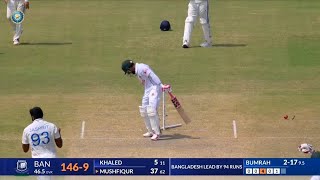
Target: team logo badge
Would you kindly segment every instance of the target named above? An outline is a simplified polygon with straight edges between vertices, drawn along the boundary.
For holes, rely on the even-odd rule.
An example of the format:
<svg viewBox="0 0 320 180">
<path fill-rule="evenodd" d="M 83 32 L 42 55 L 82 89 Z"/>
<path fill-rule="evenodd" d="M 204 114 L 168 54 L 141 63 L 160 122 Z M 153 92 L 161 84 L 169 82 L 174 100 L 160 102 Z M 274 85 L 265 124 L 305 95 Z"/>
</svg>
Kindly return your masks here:
<svg viewBox="0 0 320 180">
<path fill-rule="evenodd" d="M 25 160 L 18 160 L 16 166 L 16 172 L 19 173 L 26 173 L 28 170 L 27 165 L 27 161 Z"/>
<path fill-rule="evenodd" d="M 13 12 L 13 13 L 11 17 L 12 22 L 16 24 L 19 24 L 23 22 L 24 18 L 24 13 L 21 11 L 17 11 Z"/>
</svg>

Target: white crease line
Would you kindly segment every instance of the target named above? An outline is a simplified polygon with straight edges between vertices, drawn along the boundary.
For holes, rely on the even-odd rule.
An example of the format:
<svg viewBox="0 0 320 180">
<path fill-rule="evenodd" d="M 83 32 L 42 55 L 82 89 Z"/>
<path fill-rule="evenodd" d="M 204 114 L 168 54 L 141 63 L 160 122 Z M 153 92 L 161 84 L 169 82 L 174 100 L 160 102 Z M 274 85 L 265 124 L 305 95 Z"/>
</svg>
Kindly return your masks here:
<svg viewBox="0 0 320 180">
<path fill-rule="evenodd" d="M 320 137 L 253 137 L 237 137 L 237 139 L 252 139 L 250 140 L 259 139 L 320 139 Z M 125 137 L 87 137 L 84 139 L 91 140 L 108 140 L 106 139 L 115 140 L 146 140 L 149 138 L 143 138 Z M 195 140 L 199 140 L 214 139 L 234 139 L 234 137 L 200 137 L 194 136 Z M 163 140 L 170 139 L 176 139 L 173 137 L 163 137 Z M 63 139 L 70 140 L 75 140 L 78 138 L 65 138 Z M 188 138 L 179 138 L 176 140 L 181 139 L 190 139 Z M 161 140 L 161 137 L 160 138 Z"/>
<path fill-rule="evenodd" d="M 111 129 L 107 130 L 86 130 L 86 132 L 108 132 L 112 131 L 110 132 L 124 131 L 132 132 L 139 131 L 139 132 L 142 131 L 140 132 L 144 131 L 142 129 L 140 130 L 124 129 L 120 130 L 114 129 Z"/>
<path fill-rule="evenodd" d="M 131 132 L 135 132 L 139 131 L 140 132 L 145 131 L 141 129 L 140 130 L 124 129 L 121 130 L 113 129 L 114 130 L 110 129 L 108 130 L 86 130 L 86 132 L 111 132 L 109 131 L 113 132 L 126 131 Z M 209 130 L 204 129 L 180 129 L 176 131 L 192 132 L 206 132 L 211 130 L 207 129 Z M 168 131 L 173 131 L 173 129 L 169 130 Z M 166 131 L 168 130 L 164 130 Z"/>
<path fill-rule="evenodd" d="M 85 125 L 85 121 L 82 121 L 81 131 L 80 138 L 83 139 L 84 137 Z"/>
<path fill-rule="evenodd" d="M 318 137 L 237 137 L 237 139 L 252 139 L 250 140 L 259 139 L 320 139 L 319 135 Z M 142 140 L 142 139 L 146 140 L 149 138 L 144 138 L 122 137 L 124 138 L 118 137 L 120 138 L 114 137 L 87 137 L 82 139 L 91 140 L 105 140 L 109 139 L 114 140 L 124 140 L 128 139 L 133 140 Z M 198 140 L 215 139 L 234 139 L 234 137 L 215 137 L 196 136 L 192 137 L 197 139 L 194 140 Z M 15 138 L 0 138 L 0 141 L 6 141 L 21 140 L 21 138 L 17 138 L 19 137 Z M 65 140 L 79 140 L 79 138 L 62 138 Z M 174 139 L 174 137 L 170 138 L 165 137 L 162 139 Z M 180 139 L 189 139 L 187 138 L 177 138 Z"/>
<path fill-rule="evenodd" d="M 237 138 L 237 129 L 236 122 L 237 121 L 233 120 L 233 128 L 234 138 Z"/>
</svg>

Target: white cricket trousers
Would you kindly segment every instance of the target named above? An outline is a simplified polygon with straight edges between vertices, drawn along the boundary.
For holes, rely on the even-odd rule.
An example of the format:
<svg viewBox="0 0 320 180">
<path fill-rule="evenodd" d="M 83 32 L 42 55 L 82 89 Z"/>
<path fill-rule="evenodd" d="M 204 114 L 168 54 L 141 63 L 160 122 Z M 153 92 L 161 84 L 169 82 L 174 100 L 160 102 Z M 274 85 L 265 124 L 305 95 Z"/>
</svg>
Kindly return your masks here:
<svg viewBox="0 0 320 180">
<path fill-rule="evenodd" d="M 155 109 L 153 110 L 157 110 L 160 104 L 161 96 L 161 87 L 159 86 L 153 86 L 146 90 L 145 89 L 144 95 L 142 99 L 142 106 L 151 106 Z"/>
<path fill-rule="evenodd" d="M 187 17 L 185 21 L 185 27 L 184 31 L 183 44 L 189 44 L 191 40 L 191 36 L 193 29 L 193 27 L 197 20 L 198 17 L 203 30 L 204 36 L 204 40 L 210 43 L 211 41 L 211 30 L 209 20 L 209 7 L 208 0 L 197 1 L 195 0 L 190 0 L 189 4 L 188 5 L 188 13 Z"/>
<path fill-rule="evenodd" d="M 13 41 L 19 39 L 21 35 L 23 30 L 22 26 L 22 22 L 21 24 L 16 24 L 11 21 L 11 16 L 14 11 L 20 11 L 24 13 L 25 11 L 25 7 L 24 2 L 26 1 L 22 0 L 8 0 L 7 7 L 7 18 L 9 21 L 12 27 L 14 32 Z"/>
<path fill-rule="evenodd" d="M 159 118 L 158 111 L 157 112 L 160 103 L 161 97 L 161 89 L 160 85 L 155 85 L 145 90 L 145 91 L 144 95 L 142 99 L 142 105 L 140 108 L 140 112 L 142 116 L 144 119 L 146 127 L 148 131 L 156 134 L 159 135 L 161 134 L 160 127 L 160 122 Z"/>
</svg>

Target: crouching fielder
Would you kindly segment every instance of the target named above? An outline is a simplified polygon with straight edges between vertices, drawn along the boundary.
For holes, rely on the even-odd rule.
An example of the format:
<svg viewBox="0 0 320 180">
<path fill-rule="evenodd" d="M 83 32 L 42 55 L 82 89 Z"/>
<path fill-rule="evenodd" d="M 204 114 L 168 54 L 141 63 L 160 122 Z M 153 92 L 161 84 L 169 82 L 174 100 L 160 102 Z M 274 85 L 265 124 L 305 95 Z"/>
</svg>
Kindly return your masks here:
<svg viewBox="0 0 320 180">
<path fill-rule="evenodd" d="M 171 87 L 168 85 L 163 85 L 158 77 L 148 65 L 140 63 L 135 63 L 131 60 L 125 60 L 122 64 L 122 70 L 128 75 L 132 74 L 136 75 L 145 88 L 143 97 L 142 98 L 142 104 L 143 105 L 139 106 L 141 116 L 144 120 L 146 126 L 147 132 L 142 136 L 147 137 L 151 137 L 151 140 L 155 141 L 159 139 L 161 133 L 160 130 L 160 122 L 158 112 L 158 108 L 160 104 L 161 94 L 162 91 L 168 91 Z"/>
<path fill-rule="evenodd" d="M 208 0 L 190 0 L 189 4 L 188 5 L 188 15 L 185 21 L 185 26 L 184 30 L 183 43 L 182 47 L 184 48 L 188 48 L 190 47 L 191 35 L 193 30 L 194 24 L 195 24 L 198 17 L 199 17 L 203 32 L 204 38 L 205 41 L 199 46 L 204 47 L 212 47 L 211 32 L 209 21 L 209 7 Z"/>
<path fill-rule="evenodd" d="M 29 0 L 4 0 L 7 5 L 7 18 L 9 21 L 11 26 L 12 26 L 14 33 L 13 40 L 13 44 L 15 45 L 19 45 L 20 43 L 20 37 L 23 31 L 22 24 L 16 24 L 12 22 L 11 18 L 12 14 L 16 11 L 20 11 L 24 13 L 25 11 L 25 9 L 29 9 Z"/>
</svg>

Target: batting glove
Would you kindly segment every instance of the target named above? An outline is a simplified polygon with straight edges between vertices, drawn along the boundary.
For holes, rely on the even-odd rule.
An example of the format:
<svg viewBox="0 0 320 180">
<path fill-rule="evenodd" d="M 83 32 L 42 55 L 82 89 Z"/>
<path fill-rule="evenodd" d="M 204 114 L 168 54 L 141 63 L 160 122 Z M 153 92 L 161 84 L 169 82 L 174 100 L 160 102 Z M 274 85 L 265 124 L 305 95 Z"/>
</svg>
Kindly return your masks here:
<svg viewBox="0 0 320 180">
<path fill-rule="evenodd" d="M 172 92 L 171 86 L 167 84 L 161 84 L 162 92 Z"/>
</svg>

